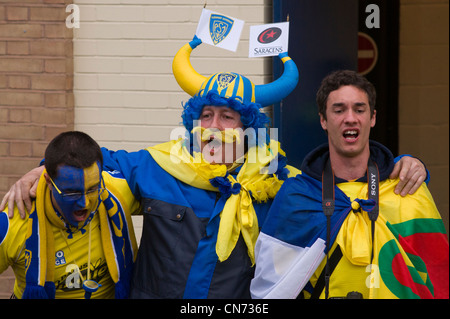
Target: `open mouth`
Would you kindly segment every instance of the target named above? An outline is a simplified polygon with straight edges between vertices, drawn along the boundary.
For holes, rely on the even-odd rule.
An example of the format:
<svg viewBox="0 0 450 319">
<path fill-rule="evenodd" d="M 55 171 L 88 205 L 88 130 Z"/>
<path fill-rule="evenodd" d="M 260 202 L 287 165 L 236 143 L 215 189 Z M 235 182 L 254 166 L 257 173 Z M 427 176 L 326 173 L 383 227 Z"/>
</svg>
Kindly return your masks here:
<svg viewBox="0 0 450 319">
<path fill-rule="evenodd" d="M 207 141 L 208 142 L 207 145 L 209 149 L 210 154 L 212 155 L 216 153 L 221 146 L 222 148 L 222 141 L 214 136 L 215 135 L 211 135 Z"/>
<path fill-rule="evenodd" d="M 348 129 L 343 132 L 343 136 L 346 141 L 351 142 L 355 141 L 358 138 L 359 134 L 359 130 L 355 129 Z"/>
<path fill-rule="evenodd" d="M 86 219 L 88 212 L 88 210 L 84 209 L 85 210 L 80 210 L 73 212 L 73 216 L 76 221 L 79 222 L 84 221 Z"/>
</svg>

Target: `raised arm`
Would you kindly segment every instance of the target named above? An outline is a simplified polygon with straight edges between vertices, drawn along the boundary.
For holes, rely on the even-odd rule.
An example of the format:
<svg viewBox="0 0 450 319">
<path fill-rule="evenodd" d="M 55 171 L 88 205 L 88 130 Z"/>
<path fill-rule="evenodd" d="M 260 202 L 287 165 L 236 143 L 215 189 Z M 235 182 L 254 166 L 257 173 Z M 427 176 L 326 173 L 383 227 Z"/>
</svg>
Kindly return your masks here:
<svg viewBox="0 0 450 319">
<path fill-rule="evenodd" d="M 16 182 L 4 196 L 0 205 L 0 211 L 4 211 L 8 204 L 8 214 L 9 218 L 13 217 L 14 210 L 14 206 L 16 205 L 22 219 L 26 217 L 26 211 L 30 211 L 32 206 L 32 199 L 36 197 L 36 191 L 39 178 L 44 170 L 44 165 L 31 170 L 27 173 Z"/>
</svg>

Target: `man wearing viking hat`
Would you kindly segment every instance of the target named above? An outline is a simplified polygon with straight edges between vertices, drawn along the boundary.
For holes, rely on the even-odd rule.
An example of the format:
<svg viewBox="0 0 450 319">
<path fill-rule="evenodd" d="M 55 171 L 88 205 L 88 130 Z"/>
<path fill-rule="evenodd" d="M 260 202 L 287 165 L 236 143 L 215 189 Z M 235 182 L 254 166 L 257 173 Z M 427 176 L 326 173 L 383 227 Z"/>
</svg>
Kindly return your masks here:
<svg viewBox="0 0 450 319">
<path fill-rule="evenodd" d="M 130 174 L 130 188 L 143 199 L 142 204 L 144 220 L 140 251 L 136 262 L 131 297 L 138 298 L 250 298 L 249 286 L 254 270 L 254 246 L 259 233 L 259 225 L 283 181 L 290 173 L 297 174 L 299 170 L 286 166 L 285 155 L 277 142 L 266 143 L 267 139 L 258 135 L 263 133 L 270 119 L 259 108 L 281 100 L 295 88 L 298 80 L 298 71 L 294 62 L 286 55 L 282 57 L 285 69 L 284 73 L 276 82 L 263 86 L 256 86 L 247 78 L 237 73 L 225 72 L 214 74 L 207 78 L 197 73 L 189 62 L 190 53 L 202 42 L 197 38 L 190 42 L 180 49 L 173 60 L 173 70 L 176 80 L 185 91 L 193 96 L 184 106 L 182 117 L 188 137 L 162 144 L 137 153 L 104 152 L 105 164 L 124 169 L 126 175 Z M 272 162 L 277 162 L 277 168 L 270 173 L 268 168 Z M 242 134 L 244 129 L 254 134 Z M 262 146 L 256 141 L 264 139 Z M 239 152 L 244 143 L 244 152 Z"/>
<path fill-rule="evenodd" d="M 250 298 L 250 282 L 254 274 L 254 246 L 267 212 L 277 192 L 286 178 L 297 175 L 300 171 L 287 165 L 285 154 L 276 141 L 269 141 L 265 133 L 270 119 L 259 109 L 280 101 L 294 89 L 298 81 L 298 70 L 293 60 L 285 53 L 279 56 L 284 64 L 284 71 L 280 79 L 265 85 L 255 85 L 247 78 L 237 73 L 225 72 L 214 74 L 207 79 L 193 69 L 189 61 L 191 53 L 202 41 L 195 37 L 192 41 L 181 48 L 174 58 L 173 69 L 176 80 L 185 91 L 193 97 L 185 104 L 182 116 L 187 136 L 136 152 L 102 150 L 104 159 L 104 168 L 121 170 L 135 196 L 140 201 L 144 217 L 142 238 L 135 264 L 130 298 Z M 424 179 L 427 173 L 419 161 L 410 157 L 400 164 L 403 174 L 412 176 L 412 184 L 407 184 L 406 190 L 414 189 L 418 178 Z M 9 199 L 15 195 L 10 191 Z"/>
</svg>

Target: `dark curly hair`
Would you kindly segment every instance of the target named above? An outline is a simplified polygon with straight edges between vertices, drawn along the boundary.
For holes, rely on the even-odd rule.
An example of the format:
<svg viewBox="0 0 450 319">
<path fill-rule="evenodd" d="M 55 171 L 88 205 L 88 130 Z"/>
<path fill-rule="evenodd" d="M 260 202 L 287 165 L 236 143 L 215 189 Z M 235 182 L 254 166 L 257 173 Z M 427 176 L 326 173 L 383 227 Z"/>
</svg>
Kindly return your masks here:
<svg viewBox="0 0 450 319">
<path fill-rule="evenodd" d="M 69 132 L 64 132 L 55 137 L 48 145 L 45 152 L 45 167 L 50 177 L 55 179 L 57 176 L 57 170 L 60 165 L 66 165 L 84 169 L 91 166 L 94 162 L 99 162 L 101 168 L 103 163 L 103 159 L 100 147 L 90 136 L 85 133 L 77 131 L 67 131 Z"/>
<path fill-rule="evenodd" d="M 316 96 L 316 100 L 318 107 L 319 114 L 321 114 L 326 120 L 326 105 L 329 94 L 333 91 L 338 90 L 341 86 L 345 86 L 349 85 L 354 86 L 362 90 L 367 93 L 371 114 L 372 117 L 375 109 L 376 99 L 376 91 L 374 86 L 363 76 L 354 71 L 348 70 L 341 70 L 333 72 L 324 78 L 318 91 Z"/>
</svg>

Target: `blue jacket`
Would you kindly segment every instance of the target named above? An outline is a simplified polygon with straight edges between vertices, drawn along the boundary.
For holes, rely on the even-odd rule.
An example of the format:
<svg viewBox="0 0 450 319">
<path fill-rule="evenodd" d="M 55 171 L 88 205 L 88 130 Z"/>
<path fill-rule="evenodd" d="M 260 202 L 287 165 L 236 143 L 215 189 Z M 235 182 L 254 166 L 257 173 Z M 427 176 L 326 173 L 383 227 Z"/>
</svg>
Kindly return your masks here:
<svg viewBox="0 0 450 319">
<path fill-rule="evenodd" d="M 134 270 L 130 298 L 250 298 L 250 282 L 254 274 L 254 269 L 249 258 L 246 246 L 241 236 L 229 259 L 219 263 L 215 250 L 220 216 L 214 212 L 222 211 L 226 198 L 219 192 L 208 191 L 188 185 L 178 180 L 161 168 L 146 150 L 129 153 L 125 151 L 113 152 L 103 148 L 104 168 L 110 170 L 119 169 L 126 178 L 131 190 L 137 199 L 141 201 L 142 212 L 144 216 L 142 237 Z M 261 227 L 272 201 L 260 204 L 254 203 L 259 225 Z M 214 231 L 207 232 L 207 226 Z"/>
</svg>

